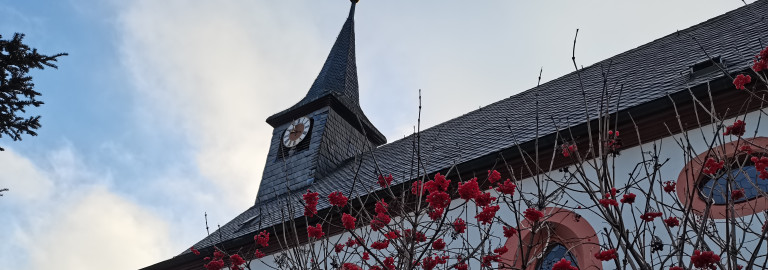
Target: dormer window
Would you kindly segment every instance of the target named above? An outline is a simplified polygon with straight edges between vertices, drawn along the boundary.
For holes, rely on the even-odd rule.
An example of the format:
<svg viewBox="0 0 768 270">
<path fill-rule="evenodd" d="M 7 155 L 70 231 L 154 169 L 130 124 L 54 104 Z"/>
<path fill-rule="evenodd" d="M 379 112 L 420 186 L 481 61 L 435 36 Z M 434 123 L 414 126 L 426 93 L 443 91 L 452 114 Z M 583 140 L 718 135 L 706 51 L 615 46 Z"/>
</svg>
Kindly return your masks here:
<svg viewBox="0 0 768 270">
<path fill-rule="evenodd" d="M 259 215 L 255 215 L 247 219 L 239 224 L 241 228 L 244 227 L 248 226 L 248 225 L 259 217 Z"/>
<path fill-rule="evenodd" d="M 690 77 L 692 78 L 717 71 L 721 68 L 725 68 L 725 63 L 720 56 L 716 56 L 709 59 L 707 59 L 690 66 L 689 71 Z"/>
</svg>

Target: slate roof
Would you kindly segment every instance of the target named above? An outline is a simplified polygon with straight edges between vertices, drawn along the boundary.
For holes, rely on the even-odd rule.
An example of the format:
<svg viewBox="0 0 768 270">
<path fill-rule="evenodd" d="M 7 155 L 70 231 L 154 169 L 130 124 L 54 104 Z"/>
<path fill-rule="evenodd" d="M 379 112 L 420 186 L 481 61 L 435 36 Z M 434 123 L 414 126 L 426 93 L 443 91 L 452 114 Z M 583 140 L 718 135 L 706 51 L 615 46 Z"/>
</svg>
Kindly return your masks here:
<svg viewBox="0 0 768 270">
<path fill-rule="evenodd" d="M 336 98 L 347 108 L 360 118 L 363 124 L 367 126 L 376 138 L 374 141 L 385 143 L 386 139 L 367 118 L 360 107 L 359 102 L 359 89 L 356 65 L 355 48 L 354 16 L 356 3 L 352 2 L 349 15 L 342 28 L 318 76 L 303 99 L 291 107 L 273 115 L 268 118 L 266 121 L 274 127 L 284 123 L 279 121 L 279 118 L 293 111 L 314 101 L 327 97 L 332 96 Z"/>
<path fill-rule="evenodd" d="M 689 73 L 690 66 L 708 59 L 695 40 L 710 54 L 720 56 L 729 72 L 744 71 L 750 67 L 752 57 L 761 49 L 760 38 L 767 41 L 768 25 L 762 17 L 768 10 L 768 0 L 760 0 L 697 25 L 674 33 L 592 65 L 580 71 L 588 102 L 593 104 L 600 99 L 603 82 L 602 74 L 610 65 L 609 81 L 623 84 L 622 102 L 619 109 L 623 110 L 663 98 L 669 93 L 684 91 L 687 87 L 701 84 L 723 75 L 718 70 L 704 76 L 692 77 Z M 578 74 L 573 72 L 533 89 L 517 94 L 433 127 L 422 131 L 422 147 L 425 157 L 426 169 L 430 174 L 479 157 L 513 147 L 516 142 L 525 143 L 535 137 L 533 121 L 536 111 L 536 97 L 538 93 L 540 119 L 549 119 L 540 123 L 540 134 L 549 134 L 557 131 L 552 119 L 562 125 L 576 125 L 584 123 L 584 107 Z M 396 183 L 407 181 L 412 162 L 413 135 L 379 147 L 372 153 L 367 153 L 351 159 L 334 173 L 313 183 L 311 189 L 320 193 L 321 199 L 334 190 L 349 191 L 358 161 L 362 160 L 361 181 L 356 190 L 358 196 L 379 188 L 375 185 L 374 154 L 382 171 L 394 174 Z M 196 248 L 208 247 L 222 240 L 236 239 L 281 222 L 280 211 L 287 203 L 292 203 L 298 209 L 302 208 L 298 201 L 304 191 L 298 191 L 286 197 L 293 201 L 287 202 L 283 199 L 256 204 L 226 224 L 217 232 L 195 244 Z M 328 208 L 327 200 L 320 200 L 318 209 Z M 322 88 L 309 94 L 306 99 L 324 92 Z M 341 82 L 326 79 L 325 83 L 337 84 Z M 297 211 L 296 217 L 302 216 L 302 211 Z"/>
</svg>

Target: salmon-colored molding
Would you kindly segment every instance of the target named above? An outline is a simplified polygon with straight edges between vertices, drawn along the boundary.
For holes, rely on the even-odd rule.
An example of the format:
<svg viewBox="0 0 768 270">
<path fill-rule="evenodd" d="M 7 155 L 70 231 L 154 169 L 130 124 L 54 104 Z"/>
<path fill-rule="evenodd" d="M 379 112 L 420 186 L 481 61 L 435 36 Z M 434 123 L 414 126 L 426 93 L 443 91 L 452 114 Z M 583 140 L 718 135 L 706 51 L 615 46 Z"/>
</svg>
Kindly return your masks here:
<svg viewBox="0 0 768 270">
<path fill-rule="evenodd" d="M 560 244 L 566 247 L 575 258 L 580 269 L 602 269 L 602 262 L 595 258 L 594 254 L 600 251 L 599 241 L 596 232 L 589 222 L 577 214 L 569 210 L 553 207 L 549 207 L 544 210 L 545 218 L 535 233 L 531 229 L 531 223 L 525 218 L 521 223 L 521 228 L 518 234 L 508 238 L 505 245 L 509 251 L 502 256 L 503 263 L 516 269 L 533 270 L 538 265 L 538 261 L 549 246 L 553 244 Z M 527 265 L 523 266 L 523 258 L 524 254 L 529 254 Z M 531 246 L 530 251 L 527 249 Z"/>
<path fill-rule="evenodd" d="M 757 138 L 742 139 L 719 146 L 715 147 L 712 151 L 707 151 L 700 154 L 685 165 L 678 177 L 676 185 L 676 189 L 679 200 L 684 205 L 688 205 L 688 200 L 691 199 L 691 208 L 695 214 L 704 216 L 707 206 L 707 202 L 700 196 L 698 187 L 699 183 L 708 177 L 702 173 L 703 164 L 709 157 L 724 158 L 730 159 L 747 154 L 738 149 L 745 145 L 750 145 L 753 153 L 751 154 L 761 154 L 768 155 L 768 153 L 765 149 L 768 144 L 768 137 L 755 137 Z M 734 216 L 738 217 L 750 215 L 768 210 L 768 198 L 764 197 L 758 197 L 753 199 L 740 202 L 734 204 Z M 715 219 L 723 219 L 727 217 L 727 205 L 717 205 L 711 204 L 709 217 Z"/>
</svg>

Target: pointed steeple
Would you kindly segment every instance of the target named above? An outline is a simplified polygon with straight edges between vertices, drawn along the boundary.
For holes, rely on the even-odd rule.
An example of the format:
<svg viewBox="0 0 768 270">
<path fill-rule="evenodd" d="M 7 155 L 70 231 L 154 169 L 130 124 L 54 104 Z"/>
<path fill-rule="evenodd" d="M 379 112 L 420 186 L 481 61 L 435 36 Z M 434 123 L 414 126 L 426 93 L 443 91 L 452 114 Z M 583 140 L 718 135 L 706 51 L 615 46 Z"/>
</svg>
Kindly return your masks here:
<svg viewBox="0 0 768 270">
<path fill-rule="evenodd" d="M 368 120 L 359 105 L 359 92 L 356 63 L 355 47 L 354 17 L 357 0 L 351 0 L 352 4 L 348 16 L 320 72 L 304 98 L 292 107 L 267 118 L 269 124 L 276 127 L 316 108 L 320 105 L 342 105 L 341 111 L 347 111 L 352 117 L 351 122 L 366 133 L 369 138 L 377 145 L 385 143 L 386 139 Z"/>
<path fill-rule="evenodd" d="M 350 10 L 349 15 L 318 76 L 313 84 L 304 100 L 318 98 L 333 92 L 347 97 L 354 101 L 359 101 L 359 93 L 356 64 L 355 49 L 354 14 L 356 5 L 353 1 Z"/>
</svg>

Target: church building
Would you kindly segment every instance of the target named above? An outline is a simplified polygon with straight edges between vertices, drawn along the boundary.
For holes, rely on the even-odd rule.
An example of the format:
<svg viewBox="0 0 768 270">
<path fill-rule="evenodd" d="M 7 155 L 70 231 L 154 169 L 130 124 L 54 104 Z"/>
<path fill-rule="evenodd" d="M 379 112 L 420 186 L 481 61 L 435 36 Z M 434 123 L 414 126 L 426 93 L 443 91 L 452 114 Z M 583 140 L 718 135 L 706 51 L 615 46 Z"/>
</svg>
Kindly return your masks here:
<svg viewBox="0 0 768 270">
<path fill-rule="evenodd" d="M 440 174 L 452 179 L 465 181 L 474 177 L 485 178 L 493 169 L 516 182 L 518 192 L 514 196 L 533 194 L 535 187 L 544 187 L 557 203 L 531 206 L 546 214 L 552 227 L 549 245 L 532 249 L 545 250 L 536 263 L 521 266 L 516 257 L 523 253 L 521 242 L 532 238 L 521 227 L 517 236 L 498 242 L 509 250 L 502 258 L 511 266 L 520 269 L 552 269 L 542 261 L 562 247 L 556 259 L 567 258 L 581 269 L 615 269 L 613 262 L 596 259 L 607 236 L 601 236 L 608 226 L 588 192 L 569 191 L 565 186 L 579 189 L 574 172 L 574 155 L 591 156 L 580 161 L 587 165 L 595 155 L 580 150 L 607 147 L 619 192 L 614 204 L 623 194 L 649 192 L 666 202 L 679 202 L 698 214 L 704 210 L 711 219 L 739 216 L 757 216 L 768 208 L 768 187 L 745 181 L 746 199 L 736 202 L 733 209 L 727 208 L 728 196 L 689 196 L 692 190 L 699 194 L 720 188 L 718 178 L 701 180 L 703 176 L 692 171 L 710 168 L 701 161 L 713 156 L 708 149 L 720 149 L 718 153 L 738 160 L 741 141 L 750 144 L 755 153 L 768 153 L 768 125 L 759 125 L 766 103 L 755 98 L 760 93 L 737 89 L 733 78 L 740 74 L 750 75 L 754 84 L 760 76 L 753 68 L 755 56 L 768 45 L 768 23 L 763 16 L 768 10 L 768 0 L 760 0 L 688 28 L 668 35 L 594 64 L 401 139 L 389 143 L 360 107 L 355 48 L 355 10 L 358 4 L 353 0 L 348 16 L 324 64 L 304 97 L 296 97 L 296 104 L 267 118 L 266 122 L 274 128 L 259 190 L 253 205 L 197 243 L 190 243 L 202 256 L 188 250 L 143 269 L 204 269 L 204 258 L 219 249 L 232 254 L 243 251 L 254 269 L 268 269 L 251 255 L 256 248 L 266 256 L 263 261 L 271 263 L 283 248 L 276 242 L 259 248 L 253 238 L 263 231 L 271 232 L 274 242 L 288 221 L 305 227 L 316 222 L 304 216 L 302 196 L 309 190 L 319 193 L 318 216 L 335 213 L 327 199 L 330 193 L 340 191 L 371 208 L 376 201 L 365 198 L 384 192 L 376 179 L 392 174 L 391 190 L 409 194 L 414 182 Z M 651 157 L 660 164 L 647 178 L 661 177 L 657 184 L 639 183 L 630 188 L 631 179 L 646 179 L 638 176 L 644 157 Z M 743 136 L 718 136 L 738 120 L 748 124 Z M 496 216 L 512 217 L 525 209 L 505 209 L 503 205 Z M 326 236 L 347 239 L 344 230 L 328 230 Z M 675 186 L 674 192 L 664 192 L 662 183 Z M 495 192 L 490 184 L 480 184 L 481 190 Z M 564 181 L 570 184 L 548 185 L 547 181 Z M 674 241 L 669 237 L 659 236 L 660 242 Z M 614 145 L 608 145 L 598 138 L 609 138 Z M 666 216 L 684 215 L 658 210 Z M 499 227 L 491 230 L 499 235 L 504 234 Z M 309 236 L 302 234 L 299 242 L 304 243 Z M 451 204 L 465 201 L 455 196 Z M 470 269 L 480 269 L 479 264 L 470 264 Z M 610 135 L 594 135 L 608 130 Z M 657 219 L 659 229 L 665 226 Z M 578 244 L 567 239 L 580 239 Z"/>
</svg>

